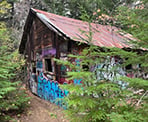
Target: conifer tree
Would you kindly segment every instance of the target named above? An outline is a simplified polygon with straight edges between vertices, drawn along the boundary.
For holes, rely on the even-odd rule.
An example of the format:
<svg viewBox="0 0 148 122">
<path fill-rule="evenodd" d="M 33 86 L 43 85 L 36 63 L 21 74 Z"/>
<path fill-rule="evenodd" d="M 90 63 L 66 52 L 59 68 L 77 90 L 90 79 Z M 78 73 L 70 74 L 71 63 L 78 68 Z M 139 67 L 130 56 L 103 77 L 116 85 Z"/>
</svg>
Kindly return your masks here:
<svg viewBox="0 0 148 122">
<path fill-rule="evenodd" d="M 93 33 L 91 32 L 87 35 L 88 39 L 84 39 L 85 42 L 87 40 L 89 46 L 82 51 L 80 55 L 69 55 L 69 59 L 70 58 L 78 59 L 80 61 L 79 65 L 75 65 L 68 61 L 64 61 L 56 60 L 59 64 L 63 64 L 73 70 L 67 72 L 67 76 L 69 80 L 74 80 L 75 82 L 73 84 L 63 85 L 61 87 L 69 91 L 69 95 L 65 99 L 68 107 L 66 111 L 67 116 L 73 121 L 82 122 L 80 121 L 87 122 L 106 122 L 110 121 L 114 122 L 118 121 L 123 122 L 123 121 L 132 122 L 139 122 L 144 121 L 144 122 L 148 121 L 147 116 L 148 106 L 147 102 L 148 98 L 148 82 L 140 76 L 137 76 L 137 78 L 129 78 L 125 75 L 121 74 L 120 69 L 123 69 L 131 64 L 134 65 L 139 66 L 134 69 L 126 70 L 126 72 L 138 72 L 142 74 L 144 72 L 147 76 L 147 55 L 147 48 L 146 31 L 147 22 L 143 21 L 145 23 L 138 23 L 137 21 L 138 26 L 131 28 L 125 28 L 130 25 L 135 24 L 134 17 L 136 16 L 143 20 L 141 14 L 140 16 L 135 14 L 136 10 L 132 10 L 126 9 L 126 11 L 120 8 L 119 7 L 122 18 L 118 18 L 117 22 L 120 26 L 120 28 L 123 23 L 123 29 L 128 32 L 129 32 L 138 39 L 142 41 L 137 40 L 132 42 L 133 48 L 129 50 L 125 50 L 116 48 L 102 48 L 94 46 L 91 44 Z M 107 68 L 106 66 L 111 58 L 112 57 L 116 57 L 121 61 L 112 66 Z M 131 17 L 131 21 L 125 21 L 126 17 L 124 19 L 124 13 Z M 74 84 L 78 81 L 83 81 L 79 84 Z M 88 17 L 90 15 L 84 15 L 81 17 Z M 138 35 L 138 31 L 139 33 L 141 29 L 142 33 Z M 127 11 L 131 12 L 130 14 L 126 13 Z M 104 61 L 106 65 L 102 66 Z M 110 78 L 110 74 L 114 76 Z M 95 69 L 92 70 L 92 67 L 95 67 Z"/>
<path fill-rule="evenodd" d="M 127 58 L 129 62 L 131 58 L 136 58 L 138 55 L 135 53 L 122 50 L 115 48 L 108 48 L 100 49 L 99 47 L 91 46 L 83 50 L 80 55 L 69 55 L 69 58 L 75 58 L 81 61 L 79 66 L 74 65 L 69 62 L 57 61 L 60 63 L 70 67 L 73 71 L 67 73 L 69 80 L 79 81 L 80 80 L 83 82 L 80 84 L 71 84 L 60 86 L 69 91 L 69 95 L 64 99 L 67 103 L 68 107 L 65 113 L 74 121 L 101 121 L 99 122 L 106 121 L 127 121 L 131 122 L 138 121 L 147 121 L 146 115 L 147 107 L 146 97 L 147 93 L 148 84 L 146 80 L 138 79 L 134 79 L 126 78 L 122 79 L 122 75 L 120 73 L 120 68 L 126 65 L 126 62 L 122 64 L 118 63 L 113 66 L 106 68 L 98 68 L 105 62 L 106 66 L 109 65 L 108 57 L 120 56 L 123 59 Z M 138 89 L 142 89 L 142 95 L 138 93 Z M 109 74 L 114 74 L 114 76 L 110 78 Z M 91 71 L 92 67 L 97 67 Z M 107 77 L 103 77 L 103 75 L 108 75 Z"/>
<path fill-rule="evenodd" d="M 0 121 L 3 122 L 10 120 L 12 118 L 8 115 L 13 111 L 15 113 L 23 111 L 25 107 L 27 104 L 28 99 L 24 93 L 24 91 L 20 90 L 19 86 L 20 88 L 19 82 L 17 82 L 14 80 L 16 76 L 17 71 L 21 68 L 21 61 L 20 63 L 18 52 L 14 50 L 13 43 L 11 39 L 10 38 L 10 31 L 7 30 L 6 24 L 4 21 L 0 21 Z M 0 9 L 5 11 L 0 11 L 1 16 L 2 14 L 6 15 L 8 11 L 7 12 L 7 7 L 11 7 L 9 5 L 6 1 L 3 1 L 0 5 L 2 8 Z M 2 3 L 4 2 L 5 4 Z"/>
</svg>

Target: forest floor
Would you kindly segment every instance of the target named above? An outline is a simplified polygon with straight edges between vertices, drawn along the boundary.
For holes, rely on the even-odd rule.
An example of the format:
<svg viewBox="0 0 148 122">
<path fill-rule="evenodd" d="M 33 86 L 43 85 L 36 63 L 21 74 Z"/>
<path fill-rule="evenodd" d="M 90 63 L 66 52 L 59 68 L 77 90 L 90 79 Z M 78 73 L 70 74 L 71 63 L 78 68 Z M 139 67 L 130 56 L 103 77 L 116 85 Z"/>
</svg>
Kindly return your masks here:
<svg viewBox="0 0 148 122">
<path fill-rule="evenodd" d="M 63 109 L 58 106 L 56 106 L 56 105 L 42 99 L 32 94 L 31 92 L 27 91 L 30 98 L 31 97 L 30 101 L 29 102 L 29 104 L 30 104 L 26 111 L 22 114 L 21 115 L 20 117 L 15 118 L 17 122 L 68 122 L 68 121 L 64 116 Z"/>
</svg>

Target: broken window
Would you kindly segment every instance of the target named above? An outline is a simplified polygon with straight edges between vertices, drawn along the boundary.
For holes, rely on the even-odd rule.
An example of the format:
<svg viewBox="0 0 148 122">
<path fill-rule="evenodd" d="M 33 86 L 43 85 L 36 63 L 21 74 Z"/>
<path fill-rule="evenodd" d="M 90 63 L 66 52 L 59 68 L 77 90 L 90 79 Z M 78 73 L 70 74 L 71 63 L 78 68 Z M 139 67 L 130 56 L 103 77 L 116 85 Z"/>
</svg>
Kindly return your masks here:
<svg viewBox="0 0 148 122">
<path fill-rule="evenodd" d="M 51 59 L 45 59 L 45 70 L 51 72 L 52 72 L 52 63 Z"/>
</svg>

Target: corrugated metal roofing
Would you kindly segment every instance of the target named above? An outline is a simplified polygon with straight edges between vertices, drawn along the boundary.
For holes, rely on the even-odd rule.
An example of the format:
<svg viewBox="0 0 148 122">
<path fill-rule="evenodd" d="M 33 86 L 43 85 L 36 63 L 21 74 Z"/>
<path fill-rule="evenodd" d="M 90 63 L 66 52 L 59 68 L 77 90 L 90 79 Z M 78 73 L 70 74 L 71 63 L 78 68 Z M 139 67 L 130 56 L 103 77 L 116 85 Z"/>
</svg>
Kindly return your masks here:
<svg viewBox="0 0 148 122">
<path fill-rule="evenodd" d="M 79 41 L 81 42 L 85 41 L 83 39 L 89 40 L 88 39 L 86 35 L 88 32 L 89 34 L 89 26 L 90 28 L 89 23 L 78 20 L 70 18 L 57 15 L 50 13 L 35 9 L 32 9 L 41 20 L 45 22 L 50 24 L 51 25 L 56 29 L 67 37 L 75 41 Z M 118 31 L 119 31 L 116 27 L 112 27 L 107 25 L 103 25 L 92 23 L 91 22 L 92 33 L 93 31 L 92 39 L 93 41 L 91 42 L 95 45 L 103 47 L 116 47 L 120 48 L 129 47 L 128 41 L 132 39 L 127 37 L 126 37 L 119 34 Z M 82 33 L 82 31 L 85 31 L 85 33 Z"/>
</svg>

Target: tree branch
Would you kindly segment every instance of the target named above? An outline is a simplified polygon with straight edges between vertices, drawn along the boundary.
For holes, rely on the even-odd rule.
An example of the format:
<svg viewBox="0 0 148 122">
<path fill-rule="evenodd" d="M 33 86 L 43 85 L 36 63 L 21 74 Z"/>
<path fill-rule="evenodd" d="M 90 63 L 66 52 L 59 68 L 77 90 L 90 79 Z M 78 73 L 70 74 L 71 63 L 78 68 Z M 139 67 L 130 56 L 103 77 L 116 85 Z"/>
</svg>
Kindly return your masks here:
<svg viewBox="0 0 148 122">
<path fill-rule="evenodd" d="M 139 106 L 140 102 L 141 102 L 143 97 L 148 93 L 148 89 L 142 96 L 137 103 L 136 106 Z"/>
</svg>

